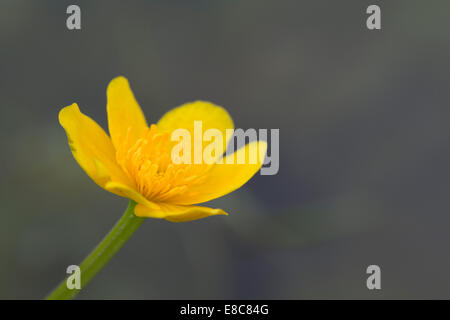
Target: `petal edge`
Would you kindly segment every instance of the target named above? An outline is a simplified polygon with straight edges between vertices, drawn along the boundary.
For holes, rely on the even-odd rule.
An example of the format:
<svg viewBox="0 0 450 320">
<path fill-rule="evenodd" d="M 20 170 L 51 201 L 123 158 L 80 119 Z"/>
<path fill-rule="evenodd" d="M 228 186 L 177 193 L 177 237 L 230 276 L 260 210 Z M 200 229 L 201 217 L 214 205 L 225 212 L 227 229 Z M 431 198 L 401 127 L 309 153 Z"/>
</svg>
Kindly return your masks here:
<svg viewBox="0 0 450 320">
<path fill-rule="evenodd" d="M 104 187 L 106 183 L 112 179 L 119 181 L 126 184 L 130 184 L 129 179 L 115 161 L 115 150 L 109 137 L 97 123 L 89 117 L 83 114 L 76 103 L 62 109 L 59 113 L 59 121 L 61 125 L 65 130 L 70 148 L 74 157 L 83 170 L 87 173 L 90 178 L 100 186 Z"/>
<path fill-rule="evenodd" d="M 216 215 L 229 215 L 221 209 L 216 209 L 200 206 L 188 206 L 174 205 L 163 203 L 165 204 L 158 204 L 161 208 L 158 210 L 154 210 L 144 206 L 140 204 L 136 205 L 135 210 L 135 215 L 141 217 L 162 218 L 167 220 L 171 222 L 184 222 L 196 220 L 204 218 L 209 216 Z"/>
</svg>

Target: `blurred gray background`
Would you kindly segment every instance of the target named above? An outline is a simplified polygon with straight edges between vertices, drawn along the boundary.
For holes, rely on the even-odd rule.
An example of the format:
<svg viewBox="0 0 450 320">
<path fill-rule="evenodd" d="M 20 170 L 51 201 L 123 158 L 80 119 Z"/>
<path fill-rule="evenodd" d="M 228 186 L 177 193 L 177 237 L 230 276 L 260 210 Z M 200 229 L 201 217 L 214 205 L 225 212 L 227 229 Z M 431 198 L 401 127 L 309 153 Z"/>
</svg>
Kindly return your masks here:
<svg viewBox="0 0 450 320">
<path fill-rule="evenodd" d="M 449 214 L 450 174 L 450 51 L 450 1 L 325 1 L 321 0 L 137 1 L 38 1 L 0 0 L 0 299 L 41 299 L 64 278 L 67 265 L 79 263 L 109 230 L 127 207 L 127 201 L 99 188 L 85 174 L 72 157 L 57 116 L 60 109 L 76 101 L 82 110 L 106 128 L 105 92 L 108 82 L 117 75 L 126 75 L 149 121 L 155 123 L 167 109 L 200 98 L 225 106 L 239 128 L 280 128 L 280 172 L 274 176 L 256 176 L 240 190 L 209 204 L 229 211 L 229 217 L 217 216 L 180 225 L 150 218 L 79 296 L 83 299 L 188 299 L 419 298 L 450 298 Z M 369 291 L 366 287 L 366 267 L 372 263 L 382 267 L 382 291 Z M 69 31 L 66 27 L 66 7 L 78 3 L 82 13 L 82 31 Z M 366 27 L 367 5 L 379 4 L 382 11 L 382 31 L 369 31 Z"/>
</svg>

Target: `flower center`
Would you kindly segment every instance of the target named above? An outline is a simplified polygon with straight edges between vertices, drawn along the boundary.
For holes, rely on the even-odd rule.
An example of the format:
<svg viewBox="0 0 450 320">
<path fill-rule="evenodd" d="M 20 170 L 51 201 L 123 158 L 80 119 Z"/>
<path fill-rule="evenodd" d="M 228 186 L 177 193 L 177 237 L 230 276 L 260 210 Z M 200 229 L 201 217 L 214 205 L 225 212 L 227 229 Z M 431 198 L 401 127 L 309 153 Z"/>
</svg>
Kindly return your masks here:
<svg viewBox="0 0 450 320">
<path fill-rule="evenodd" d="M 124 142 L 117 151 L 116 156 L 118 162 L 126 173 L 135 183 L 140 193 L 150 200 L 155 201 L 166 201 L 175 196 L 186 193 L 189 187 L 204 181 L 206 172 L 210 166 L 203 164 L 173 164 L 171 157 L 171 151 L 175 143 L 170 141 L 169 132 L 158 132 L 157 126 L 153 124 L 147 130 L 144 135 L 133 144 L 130 140 L 130 127 Z"/>
</svg>

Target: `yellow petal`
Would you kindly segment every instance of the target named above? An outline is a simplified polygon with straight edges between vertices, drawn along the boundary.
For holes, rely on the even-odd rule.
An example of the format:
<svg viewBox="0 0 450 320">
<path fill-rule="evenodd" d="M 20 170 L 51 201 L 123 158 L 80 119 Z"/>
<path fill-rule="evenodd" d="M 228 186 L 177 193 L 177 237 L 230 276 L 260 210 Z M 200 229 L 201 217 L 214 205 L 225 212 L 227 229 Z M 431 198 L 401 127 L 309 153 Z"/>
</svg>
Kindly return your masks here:
<svg viewBox="0 0 450 320">
<path fill-rule="evenodd" d="M 267 148 L 266 142 L 262 141 L 254 141 L 241 148 L 234 153 L 223 158 L 223 163 L 218 163 L 213 166 L 207 174 L 207 179 L 200 184 L 190 187 L 187 193 L 171 198 L 169 202 L 183 205 L 187 205 L 205 202 L 225 195 L 239 188 L 247 182 L 253 175 L 259 171 L 263 163 Z M 250 154 L 258 155 L 255 163 L 251 163 L 251 159 Z M 245 158 L 245 163 L 241 164 L 236 160 Z M 229 159 L 235 159 L 234 164 L 226 164 L 232 161 Z"/>
<path fill-rule="evenodd" d="M 226 129 L 234 129 L 233 121 L 227 111 L 223 108 L 212 103 L 204 101 L 194 101 L 196 102 L 187 103 L 173 109 L 168 112 L 158 121 L 157 126 L 159 131 L 170 133 L 177 129 L 185 129 L 189 131 L 191 138 L 191 150 L 192 148 L 191 156 L 194 160 L 194 121 L 201 121 L 201 128 L 203 133 L 209 129 L 215 129 L 219 130 L 222 136 L 223 140 L 207 142 L 203 142 L 201 152 L 207 145 L 219 143 L 223 143 L 221 147 L 224 153 L 226 151 L 227 144 L 230 137 L 226 135 Z M 200 139 L 202 139 L 202 133 L 200 133 L 200 137 L 196 136 Z M 223 153 L 215 156 L 219 158 Z"/>
<path fill-rule="evenodd" d="M 135 215 L 140 217 L 163 218 L 169 221 L 174 222 L 183 222 L 201 219 L 213 215 L 226 215 L 228 214 L 221 209 L 215 209 L 206 207 L 198 206 L 187 206 L 167 204 L 163 203 L 159 203 L 160 209 L 155 210 L 147 207 L 141 204 L 137 204 L 135 208 Z"/>
<path fill-rule="evenodd" d="M 135 189 L 123 184 L 116 182 L 109 182 L 105 184 L 105 189 L 120 196 L 125 197 L 131 199 L 140 204 L 142 204 L 149 208 L 153 209 L 151 210 L 156 210 L 160 209 L 160 206 L 156 205 L 155 203 L 151 202 L 148 200 L 142 195 L 137 191 Z"/>
<path fill-rule="evenodd" d="M 145 117 L 130 88 L 128 80 L 125 78 L 120 76 L 112 80 L 108 86 L 107 91 L 107 109 L 109 131 L 113 144 L 117 150 L 126 139 L 128 134 L 128 142 L 132 145 L 139 138 L 143 135 L 148 126 Z"/>
<path fill-rule="evenodd" d="M 59 122 L 65 130 L 67 135 L 70 148 L 74 157 L 85 172 L 100 186 L 104 187 L 107 182 L 111 180 L 119 181 L 128 185 L 132 185 L 128 178 L 122 170 L 117 164 L 115 158 L 115 150 L 110 139 L 101 127 L 93 120 L 80 112 L 78 105 L 76 103 L 62 109 L 59 114 Z"/>
</svg>

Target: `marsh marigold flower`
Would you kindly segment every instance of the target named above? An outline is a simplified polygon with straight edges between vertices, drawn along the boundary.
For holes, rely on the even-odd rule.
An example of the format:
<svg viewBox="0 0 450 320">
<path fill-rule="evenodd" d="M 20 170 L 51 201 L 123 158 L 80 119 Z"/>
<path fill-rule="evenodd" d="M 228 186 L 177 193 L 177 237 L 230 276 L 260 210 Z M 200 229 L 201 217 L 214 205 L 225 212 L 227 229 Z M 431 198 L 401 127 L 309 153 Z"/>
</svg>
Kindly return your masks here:
<svg viewBox="0 0 450 320">
<path fill-rule="evenodd" d="M 261 168 L 266 150 L 266 142 L 254 140 L 230 155 L 215 155 L 216 163 L 182 163 L 176 164 L 172 162 L 171 151 L 176 143 L 171 140 L 172 131 L 179 129 L 187 129 L 194 137 L 194 121 L 201 121 L 203 130 L 214 128 L 222 133 L 223 141 L 214 141 L 226 146 L 229 139 L 225 130 L 234 128 L 233 121 L 225 109 L 208 102 L 200 101 L 185 104 L 168 112 L 155 124 L 148 126 L 146 119 L 131 90 L 128 82 L 123 76 L 112 80 L 107 89 L 107 108 L 109 137 L 94 120 L 81 113 L 76 103 L 62 109 L 59 114 L 59 120 L 67 135 L 70 148 L 77 162 L 92 180 L 102 188 L 117 195 L 134 200 L 137 204 L 134 210 L 135 216 L 142 217 L 162 218 L 175 222 L 189 221 L 219 214 L 226 214 L 223 210 L 194 205 L 226 195 L 242 186 Z M 228 157 L 238 158 L 242 156 L 248 160 L 250 154 L 259 154 L 257 161 L 246 161 L 242 163 L 235 161 L 228 161 Z"/>
</svg>

